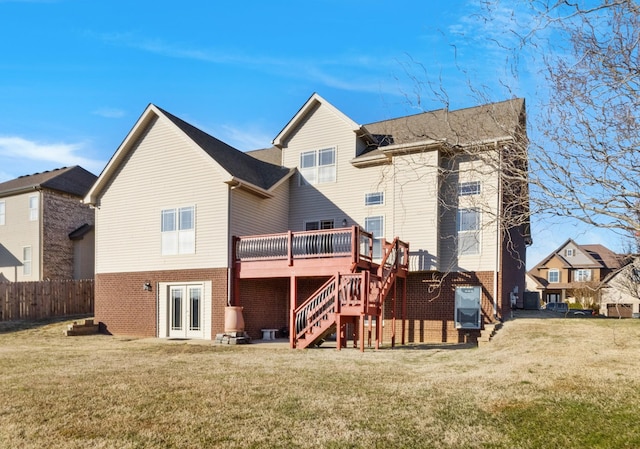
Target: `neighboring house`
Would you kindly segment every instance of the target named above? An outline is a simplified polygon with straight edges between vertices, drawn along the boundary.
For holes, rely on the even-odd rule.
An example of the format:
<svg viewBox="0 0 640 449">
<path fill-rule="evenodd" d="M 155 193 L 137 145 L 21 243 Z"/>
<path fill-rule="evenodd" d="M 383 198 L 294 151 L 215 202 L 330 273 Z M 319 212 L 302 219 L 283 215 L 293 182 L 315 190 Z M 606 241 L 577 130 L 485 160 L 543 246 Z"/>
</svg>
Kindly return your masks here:
<svg viewBox="0 0 640 449">
<path fill-rule="evenodd" d="M 17 178 L 0 184 L 0 281 L 37 281 L 47 279 L 88 279 L 94 277 L 94 211 L 81 201 L 97 177 L 79 166 L 62 168 Z"/>
<path fill-rule="evenodd" d="M 624 266 L 613 272 L 605 278 L 601 289 L 600 304 L 600 314 L 611 317 L 640 317 L 640 257 L 634 256 L 629 258 Z"/>
<path fill-rule="evenodd" d="M 585 305 L 598 303 L 601 283 L 608 275 L 621 267 L 623 263 L 623 256 L 615 253 L 602 245 L 597 244 L 585 245 L 579 245 L 570 239 L 549 255 L 527 273 L 530 280 L 529 287 L 532 291 L 539 291 L 543 303 L 558 302 L 580 302 Z"/>
<path fill-rule="evenodd" d="M 300 343 L 299 325 L 313 320 L 301 309 L 308 300 L 336 297 L 342 302 L 330 306 L 317 303 L 313 312 L 337 316 L 332 324 L 315 322 L 322 332 L 339 329 L 342 337 L 344 323 L 361 326 L 357 332 L 364 339 L 364 316 L 375 335 L 412 342 L 439 341 L 457 342 L 476 337 L 484 324 L 509 316 L 512 304 L 524 291 L 525 247 L 529 242 L 527 181 L 512 181 L 513 176 L 501 176 L 489 161 L 517 159 L 519 169 L 526 172 L 525 102 L 519 99 L 457 111 L 437 111 L 360 126 L 318 95 L 314 93 L 276 137 L 271 148 L 244 154 L 152 104 L 147 107 L 84 200 L 96 207 L 96 316 L 108 333 L 127 335 L 211 339 L 225 329 L 225 305 L 243 305 L 246 330 L 252 338 L 261 338 L 261 328 L 290 329 L 292 347 Z M 520 217 L 516 225 L 506 219 L 509 214 Z M 369 304 L 355 315 L 361 299 Z M 389 299 L 383 303 L 371 299 L 376 295 Z M 397 332 L 395 318 L 403 318 Z"/>
</svg>

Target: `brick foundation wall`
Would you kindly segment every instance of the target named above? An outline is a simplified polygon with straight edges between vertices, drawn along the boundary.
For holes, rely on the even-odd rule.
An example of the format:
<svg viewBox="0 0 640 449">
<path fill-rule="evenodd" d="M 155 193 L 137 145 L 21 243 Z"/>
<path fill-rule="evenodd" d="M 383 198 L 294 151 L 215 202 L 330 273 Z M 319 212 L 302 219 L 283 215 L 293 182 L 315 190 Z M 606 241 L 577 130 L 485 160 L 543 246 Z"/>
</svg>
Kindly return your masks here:
<svg viewBox="0 0 640 449">
<path fill-rule="evenodd" d="M 410 343 L 433 343 L 446 342 L 455 343 L 467 341 L 475 341 L 479 335 L 480 331 L 467 329 L 461 330 L 455 328 L 454 316 L 455 312 L 455 288 L 459 286 L 474 286 L 478 285 L 482 287 L 482 295 L 481 304 L 483 316 L 483 322 L 493 321 L 493 292 L 494 272 L 464 273 L 448 273 L 439 285 L 438 280 L 442 279 L 442 274 L 433 272 L 410 273 L 407 279 L 407 319 L 405 323 L 405 342 Z M 401 279 L 395 286 L 398 290 L 396 304 L 396 344 L 401 343 L 402 323 Z M 390 343 L 392 334 L 392 325 L 391 321 L 392 311 L 391 301 L 385 299 L 383 342 Z"/>
<path fill-rule="evenodd" d="M 289 278 L 278 278 L 274 279 L 244 279 L 240 281 L 240 303 L 243 307 L 243 315 L 245 323 L 245 330 L 251 338 L 258 339 L 262 337 L 261 329 L 267 328 L 280 329 L 289 327 L 290 311 L 290 295 L 289 290 L 290 282 Z M 297 281 L 298 302 L 304 301 L 326 282 L 327 278 L 302 278 Z M 279 332 L 277 337 L 284 337 Z"/>
<path fill-rule="evenodd" d="M 245 324 L 245 330 L 251 338 L 256 339 L 262 338 L 262 334 L 261 329 L 281 329 L 288 326 L 289 314 L 289 280 L 285 278 L 278 278 L 276 279 L 263 279 L 241 280 L 240 285 L 240 302 L 243 307 L 243 313 Z M 278 337 L 284 336 L 279 334 Z"/>
<path fill-rule="evenodd" d="M 227 304 L 227 268 L 218 268 L 216 269 L 161 271 L 145 272 L 97 274 L 95 286 L 95 320 L 100 323 L 101 331 L 115 335 L 143 337 L 155 337 L 157 333 L 157 282 L 179 282 L 212 281 L 212 337 L 224 331 L 224 309 Z M 152 291 L 146 291 L 142 288 L 145 282 L 150 282 L 152 286 Z"/>
</svg>

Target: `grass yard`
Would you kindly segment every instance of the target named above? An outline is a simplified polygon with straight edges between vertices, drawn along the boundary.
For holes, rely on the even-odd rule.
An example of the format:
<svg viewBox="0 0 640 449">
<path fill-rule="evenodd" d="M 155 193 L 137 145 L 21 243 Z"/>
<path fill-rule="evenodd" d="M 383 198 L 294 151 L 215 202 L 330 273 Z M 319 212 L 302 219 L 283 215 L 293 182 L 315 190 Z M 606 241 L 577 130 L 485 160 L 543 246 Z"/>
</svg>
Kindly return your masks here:
<svg viewBox="0 0 640 449">
<path fill-rule="evenodd" d="M 360 351 L 325 348 L 300 351 L 262 344 L 235 346 L 125 339 L 105 336 L 64 337 L 67 321 L 33 326 L 0 324 L 0 448 L 310 448 L 640 448 L 640 320 L 576 319 L 520 317 L 506 323 L 489 345 L 481 348 L 430 346 Z"/>
</svg>

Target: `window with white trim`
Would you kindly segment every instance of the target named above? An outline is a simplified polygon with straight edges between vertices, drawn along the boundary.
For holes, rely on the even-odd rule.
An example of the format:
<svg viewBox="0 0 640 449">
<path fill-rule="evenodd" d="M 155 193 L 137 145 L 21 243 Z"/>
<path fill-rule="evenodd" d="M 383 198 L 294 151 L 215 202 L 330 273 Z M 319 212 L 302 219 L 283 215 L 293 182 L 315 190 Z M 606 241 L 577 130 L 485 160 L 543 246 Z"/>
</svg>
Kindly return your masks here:
<svg viewBox="0 0 640 449">
<path fill-rule="evenodd" d="M 383 216 L 374 216 L 370 217 L 365 217 L 365 230 L 373 235 L 373 259 L 380 259 L 382 256 L 382 241 L 384 238 L 384 220 Z"/>
<path fill-rule="evenodd" d="M 459 209 L 458 212 L 457 232 L 458 248 L 458 256 L 480 254 L 480 211 L 476 209 Z"/>
<path fill-rule="evenodd" d="M 336 151 L 335 147 L 321 149 L 303 152 L 300 154 L 299 177 L 299 185 L 313 185 L 321 183 L 335 182 L 336 178 Z"/>
<path fill-rule="evenodd" d="M 29 197 L 29 220 L 32 221 L 38 220 L 39 210 L 39 199 L 38 195 L 33 195 Z"/>
<path fill-rule="evenodd" d="M 574 256 L 575 254 L 575 249 L 571 248 L 565 250 L 565 255 L 568 256 Z"/>
<path fill-rule="evenodd" d="M 0 201 L 0 225 L 5 225 L 6 221 L 6 204 L 4 201 Z"/>
<path fill-rule="evenodd" d="M 371 193 L 366 193 L 365 196 L 365 206 L 382 205 L 384 204 L 384 192 L 373 192 Z"/>
<path fill-rule="evenodd" d="M 23 274 L 25 276 L 30 276 L 32 273 L 32 248 L 29 246 L 25 247 L 23 247 L 23 260 L 22 258 Z"/>
<path fill-rule="evenodd" d="M 575 281 L 580 282 L 587 282 L 591 281 L 591 270 L 589 269 L 577 269 L 575 275 Z"/>
<path fill-rule="evenodd" d="M 161 213 L 161 255 L 191 254 L 195 254 L 195 207 L 192 206 L 178 208 L 164 209 Z"/>
<path fill-rule="evenodd" d="M 548 273 L 547 281 L 550 283 L 559 283 L 560 281 L 560 273 L 559 269 L 550 269 Z"/>
<path fill-rule="evenodd" d="M 305 231 L 309 231 L 329 229 L 333 229 L 334 227 L 334 220 L 320 220 L 318 221 L 306 221 L 305 224 Z"/>
<path fill-rule="evenodd" d="M 455 328 L 478 329 L 481 327 L 481 290 L 479 286 L 472 286 L 470 287 L 456 287 L 455 294 Z"/>
<path fill-rule="evenodd" d="M 480 181 L 470 181 L 468 182 L 462 182 L 458 184 L 458 195 L 461 196 L 476 195 L 481 193 L 481 186 Z"/>
</svg>

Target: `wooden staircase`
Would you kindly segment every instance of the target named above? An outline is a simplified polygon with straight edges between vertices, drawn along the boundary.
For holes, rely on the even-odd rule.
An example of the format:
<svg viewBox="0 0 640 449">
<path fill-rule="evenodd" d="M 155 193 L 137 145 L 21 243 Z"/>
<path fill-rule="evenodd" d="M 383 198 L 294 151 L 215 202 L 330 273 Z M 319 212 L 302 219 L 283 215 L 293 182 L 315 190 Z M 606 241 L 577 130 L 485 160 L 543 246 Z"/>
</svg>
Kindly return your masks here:
<svg viewBox="0 0 640 449">
<path fill-rule="evenodd" d="M 302 349 L 320 344 L 329 334 L 338 333 L 337 350 L 346 345 L 346 325 L 359 326 L 360 350 L 364 351 L 365 323 L 366 318 L 376 318 L 376 349 L 381 338 L 382 312 L 385 299 L 395 286 L 398 277 L 406 277 L 408 270 L 408 245 L 396 239 L 391 243 L 384 242 L 382 259 L 380 264 L 367 269 L 353 265 L 350 272 L 344 273 L 338 272 L 308 298 L 291 312 L 292 347 Z"/>
</svg>

